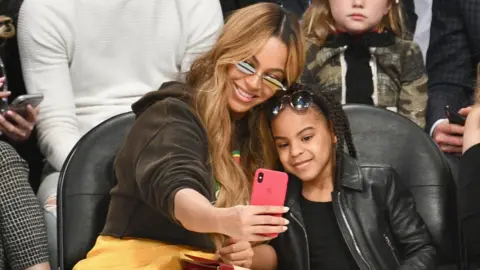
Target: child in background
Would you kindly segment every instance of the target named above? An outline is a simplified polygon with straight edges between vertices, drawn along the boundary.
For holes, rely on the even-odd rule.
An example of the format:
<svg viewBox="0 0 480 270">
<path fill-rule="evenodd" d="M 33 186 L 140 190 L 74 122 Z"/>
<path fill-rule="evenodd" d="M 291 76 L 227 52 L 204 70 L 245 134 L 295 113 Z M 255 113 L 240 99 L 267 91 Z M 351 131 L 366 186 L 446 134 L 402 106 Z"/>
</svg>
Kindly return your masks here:
<svg viewBox="0 0 480 270">
<path fill-rule="evenodd" d="M 303 27 L 307 40 L 307 59 L 302 82 L 308 84 L 321 84 L 324 91 L 332 92 L 340 103 L 357 103 L 378 106 L 397 112 L 407 117 L 422 127 L 425 125 L 425 113 L 427 98 L 427 77 L 420 48 L 416 43 L 405 39 L 407 35 L 404 30 L 402 7 L 398 0 L 313 0 L 311 5 L 305 14 L 303 22 Z"/>
</svg>

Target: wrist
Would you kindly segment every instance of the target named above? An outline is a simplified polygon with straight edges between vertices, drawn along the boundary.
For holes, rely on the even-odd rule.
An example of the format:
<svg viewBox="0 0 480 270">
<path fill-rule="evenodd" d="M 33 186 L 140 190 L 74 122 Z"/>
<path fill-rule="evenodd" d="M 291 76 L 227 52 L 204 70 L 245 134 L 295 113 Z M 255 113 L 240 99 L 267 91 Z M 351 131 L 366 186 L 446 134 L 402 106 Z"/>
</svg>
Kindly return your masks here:
<svg viewBox="0 0 480 270">
<path fill-rule="evenodd" d="M 231 209 L 229 208 L 221 208 L 213 207 L 212 214 L 212 219 L 214 224 L 213 229 L 214 227 L 214 233 L 223 234 L 223 235 L 227 235 L 227 228 L 226 230 L 227 225 L 226 225 L 229 219 Z"/>
</svg>

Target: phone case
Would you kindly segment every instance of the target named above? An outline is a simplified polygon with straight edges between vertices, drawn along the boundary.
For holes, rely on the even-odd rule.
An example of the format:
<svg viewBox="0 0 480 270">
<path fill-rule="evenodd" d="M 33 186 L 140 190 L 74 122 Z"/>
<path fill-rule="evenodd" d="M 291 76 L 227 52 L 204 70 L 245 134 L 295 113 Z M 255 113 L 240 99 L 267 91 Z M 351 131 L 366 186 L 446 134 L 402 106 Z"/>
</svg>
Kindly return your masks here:
<svg viewBox="0 0 480 270">
<path fill-rule="evenodd" d="M 285 202 L 286 195 L 288 183 L 288 176 L 285 172 L 276 171 L 265 169 L 258 169 L 255 174 L 251 198 L 251 205 L 279 206 L 283 206 Z M 272 237 L 276 237 L 278 234 L 269 234 L 268 236 Z M 281 216 L 280 214 L 275 216 Z"/>
<path fill-rule="evenodd" d="M 465 117 L 464 117 L 451 109 L 449 106 L 446 106 L 445 109 L 446 116 L 450 123 L 464 126 L 466 121 Z"/>
</svg>

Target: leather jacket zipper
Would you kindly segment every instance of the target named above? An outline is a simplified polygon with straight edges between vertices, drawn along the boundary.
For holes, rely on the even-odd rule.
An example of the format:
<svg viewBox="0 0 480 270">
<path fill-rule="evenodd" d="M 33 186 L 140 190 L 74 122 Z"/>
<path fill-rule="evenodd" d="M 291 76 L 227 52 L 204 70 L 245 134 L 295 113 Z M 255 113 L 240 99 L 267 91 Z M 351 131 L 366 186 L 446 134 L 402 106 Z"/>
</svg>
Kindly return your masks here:
<svg viewBox="0 0 480 270">
<path fill-rule="evenodd" d="M 394 257 L 396 262 L 397 262 L 397 265 L 400 265 L 400 262 L 395 252 L 395 250 L 391 242 L 386 233 L 383 235 L 386 241 L 388 246 L 389 246 Z"/>
<path fill-rule="evenodd" d="M 336 194 L 338 195 L 337 198 L 339 205 L 340 212 L 343 220 L 344 221 L 348 231 L 353 241 L 354 246 L 358 254 L 369 270 L 371 270 L 371 268 L 370 266 L 362 254 L 357 242 L 356 241 L 351 228 L 348 222 L 342 206 L 341 196 L 340 191 Z"/>
<path fill-rule="evenodd" d="M 307 241 L 308 241 L 308 236 L 307 235 L 306 230 L 299 220 L 290 212 L 290 216 L 295 220 L 302 229 L 304 233 L 305 239 Z M 309 249 L 308 242 L 307 242 L 306 246 L 307 254 L 307 269 L 310 270 L 310 254 Z"/>
</svg>

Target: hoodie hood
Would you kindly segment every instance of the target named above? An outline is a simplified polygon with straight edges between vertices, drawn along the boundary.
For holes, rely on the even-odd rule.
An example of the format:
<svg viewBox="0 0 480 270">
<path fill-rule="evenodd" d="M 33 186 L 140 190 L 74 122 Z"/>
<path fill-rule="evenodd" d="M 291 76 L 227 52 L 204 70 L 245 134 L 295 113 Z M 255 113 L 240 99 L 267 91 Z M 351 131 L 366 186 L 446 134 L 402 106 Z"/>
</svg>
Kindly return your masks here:
<svg viewBox="0 0 480 270">
<path fill-rule="evenodd" d="M 194 99 L 194 94 L 195 90 L 191 87 L 184 83 L 173 81 L 163 83 L 158 90 L 150 92 L 146 94 L 140 99 L 132 105 L 132 109 L 136 116 L 138 117 L 152 105 L 158 101 L 163 100 L 169 98 L 173 98 L 178 99 L 186 103 L 191 104 Z"/>
</svg>

